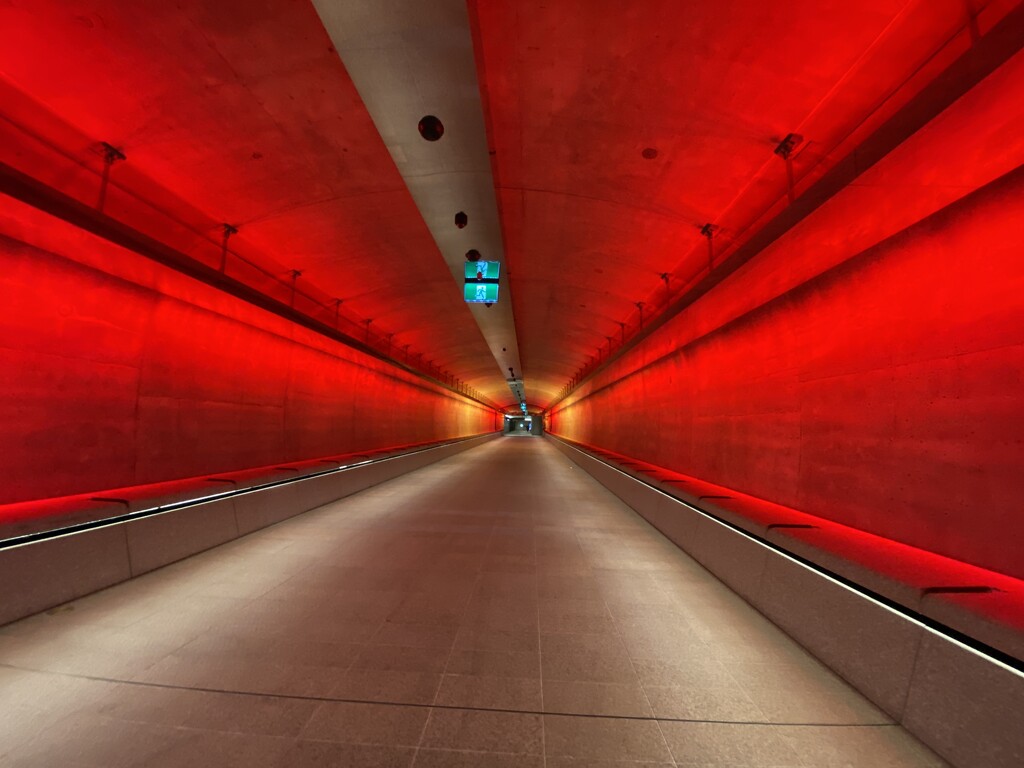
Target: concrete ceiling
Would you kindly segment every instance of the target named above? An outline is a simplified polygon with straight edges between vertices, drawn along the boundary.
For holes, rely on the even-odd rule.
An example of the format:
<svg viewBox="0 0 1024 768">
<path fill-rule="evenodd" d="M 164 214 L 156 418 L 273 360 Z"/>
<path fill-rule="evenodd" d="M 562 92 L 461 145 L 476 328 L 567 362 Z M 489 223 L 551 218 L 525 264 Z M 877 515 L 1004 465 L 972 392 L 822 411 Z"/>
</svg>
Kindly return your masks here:
<svg viewBox="0 0 1024 768">
<path fill-rule="evenodd" d="M 864 0 L 855 4 L 799 0 L 781 6 L 750 0 L 680 3 L 673 0 L 482 1 L 198 0 L 176 3 L 127 3 L 114 0 L 10 0 L 0 5 L 0 92 L 6 125 L 0 160 L 74 195 L 80 167 L 95 168 L 97 141 L 121 147 L 129 159 L 113 169 L 115 183 L 214 242 L 219 221 L 239 227 L 231 244 L 272 275 L 301 269 L 304 286 L 340 300 L 346 318 L 389 340 L 387 350 L 400 362 L 414 354 L 504 407 L 516 400 L 505 381 L 510 366 L 523 378 L 530 405 L 547 407 L 588 361 L 600 361 L 710 269 L 703 224 L 715 225 L 710 268 L 787 204 L 787 165 L 773 150 L 790 132 L 803 136 L 791 158 L 795 194 L 856 148 L 869 129 L 901 107 L 992 22 L 1018 3 L 977 0 Z M 468 247 L 504 261 L 503 300 L 489 310 L 462 302 L 459 268 Z M 415 132 L 419 117 L 437 113 L 449 130 L 440 142 L 426 143 Z M 70 163 L 59 168 L 30 146 L 34 141 Z M 468 212 L 471 225 L 462 231 L 451 225 L 457 209 Z M 137 224 L 159 237 L 159 226 L 140 220 Z"/>
<path fill-rule="evenodd" d="M 472 34 L 464 0 L 440 0 L 428 3 L 410 1 L 382 4 L 377 0 L 313 0 L 343 62 L 452 273 L 457 288 L 464 285 L 466 254 L 476 250 L 482 260 L 505 262 L 478 82 L 474 63 Z M 468 304 L 504 379 L 516 380 L 522 373 L 507 270 L 500 274 L 499 301 L 492 305 Z M 440 139 L 425 140 L 417 126 L 427 117 L 439 118 L 444 131 Z M 468 224 L 460 229 L 453 220 L 458 212 L 466 213 Z"/>
</svg>

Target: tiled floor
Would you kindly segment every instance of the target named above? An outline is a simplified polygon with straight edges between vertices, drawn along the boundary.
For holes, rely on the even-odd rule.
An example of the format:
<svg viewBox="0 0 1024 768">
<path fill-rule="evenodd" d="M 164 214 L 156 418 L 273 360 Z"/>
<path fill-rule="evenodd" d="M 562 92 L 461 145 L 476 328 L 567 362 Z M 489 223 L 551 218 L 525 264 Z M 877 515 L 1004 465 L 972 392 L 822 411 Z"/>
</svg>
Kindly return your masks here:
<svg viewBox="0 0 1024 768">
<path fill-rule="evenodd" d="M 386 766 L 693 766 L 932 766 L 944 764 L 541 439 L 502 439 L 60 609 L 0 629 L 0 766 L 23 767 Z"/>
</svg>

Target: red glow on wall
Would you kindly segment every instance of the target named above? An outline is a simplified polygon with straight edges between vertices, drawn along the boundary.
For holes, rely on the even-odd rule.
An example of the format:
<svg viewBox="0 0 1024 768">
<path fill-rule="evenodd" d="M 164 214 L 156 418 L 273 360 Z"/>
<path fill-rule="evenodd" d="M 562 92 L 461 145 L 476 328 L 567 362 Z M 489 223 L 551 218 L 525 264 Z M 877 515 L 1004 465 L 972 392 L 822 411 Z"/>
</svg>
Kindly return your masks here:
<svg viewBox="0 0 1024 768">
<path fill-rule="evenodd" d="M 399 359 L 444 382 L 456 378 L 499 403 L 508 402 L 507 389 L 481 333 L 472 333 L 473 319 L 402 179 L 310 2 L 222 0 L 213 3 L 127 4 L 114 0 L 34 0 L 0 7 L 0 161 L 89 206 L 97 205 L 104 165 L 101 141 L 116 147 L 128 158 L 111 166 L 103 212 L 216 270 L 222 262 L 223 224 L 233 225 L 225 274 L 323 321 L 330 319 L 345 333 L 389 356 L 406 349 Z M 380 267 L 401 263 L 401 271 Z"/>
<path fill-rule="evenodd" d="M 735 299 L 726 282 L 591 381 L 552 415 L 552 432 L 605 447 L 826 518 L 1019 577 L 1024 573 L 1017 548 L 1005 545 L 1024 536 L 1024 519 L 1017 513 L 1024 486 L 1024 265 L 1020 235 L 1024 229 L 1024 168 L 1018 169 L 905 231 L 716 328 L 692 335 L 698 317 L 715 314 Z M 800 253 L 774 252 L 774 269 L 785 270 L 787 257 L 801 264 Z"/>
<path fill-rule="evenodd" d="M 985 49 L 985 36 L 1007 16 L 1016 16 L 1019 48 L 1020 4 L 1001 0 L 912 2 L 800 3 L 780 9 L 756 0 L 680 4 L 676 2 L 627 3 L 596 0 L 583 4 L 526 0 L 504 3 L 470 0 L 485 102 L 518 337 L 532 396 L 547 407 L 566 383 L 607 356 L 666 306 L 670 292 L 680 293 L 706 276 L 709 260 L 703 224 L 714 223 L 717 259 L 756 233 L 789 205 L 787 164 L 772 152 L 790 132 L 804 136 L 789 163 L 798 196 L 832 168 L 860 164 L 862 146 L 895 115 L 904 126 L 958 92 L 956 85 L 927 94 L 927 87 L 966 53 Z M 899 177 L 870 182 L 889 198 L 897 219 L 937 198 L 969 191 L 970 180 L 937 178 L 928 172 L 937 157 L 922 156 L 923 185 L 911 193 Z M 964 130 L 954 148 L 965 162 L 1015 149 L 1016 135 L 990 141 L 1007 117 L 982 102 L 989 115 L 984 130 Z M 833 231 L 836 238 L 859 234 L 860 218 L 844 218 Z M 998 102 L 1007 116 L 1018 112 L 1011 98 Z M 851 215 L 876 220 L 869 205 Z M 572 291 L 561 288 L 565 274 L 572 274 Z"/>
<path fill-rule="evenodd" d="M 161 481 L 395 445 L 431 441 L 493 431 L 496 413 L 399 369 L 320 336 L 14 202 L 0 217 L 0 230 L 19 237 L 0 236 L 0 293 L 6 310 L 0 315 L 0 418 L 4 422 L 2 503 Z"/>
</svg>

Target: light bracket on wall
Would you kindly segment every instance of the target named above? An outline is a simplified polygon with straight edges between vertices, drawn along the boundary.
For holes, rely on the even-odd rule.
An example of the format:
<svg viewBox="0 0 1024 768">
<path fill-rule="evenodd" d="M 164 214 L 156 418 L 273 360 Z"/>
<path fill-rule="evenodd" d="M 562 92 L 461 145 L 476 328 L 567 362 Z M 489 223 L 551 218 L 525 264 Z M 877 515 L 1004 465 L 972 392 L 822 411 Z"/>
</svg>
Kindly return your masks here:
<svg viewBox="0 0 1024 768">
<path fill-rule="evenodd" d="M 794 133 L 790 133 L 774 148 L 774 153 L 785 161 L 787 177 L 787 194 L 791 204 L 795 199 L 795 185 L 792 158 L 792 154 L 795 147 L 803 141 L 803 136 Z"/>
<path fill-rule="evenodd" d="M 294 306 L 297 288 L 297 279 L 303 274 L 302 270 L 293 269 L 288 271 L 291 278 L 290 287 L 290 293 L 289 306 L 294 308 Z"/>
<path fill-rule="evenodd" d="M 97 209 L 101 212 L 104 210 L 106 195 L 109 182 L 110 170 L 113 165 L 117 162 L 126 160 L 127 158 L 124 152 L 120 149 L 107 142 L 104 141 L 99 143 L 97 150 L 102 157 L 104 162 L 97 205 Z"/>
<path fill-rule="evenodd" d="M 228 223 L 221 224 L 222 234 L 222 241 L 221 260 L 219 269 L 222 273 L 226 271 L 227 256 L 228 250 L 228 242 L 230 237 L 238 233 L 238 228 Z"/>
<path fill-rule="evenodd" d="M 779 143 L 772 152 L 784 159 L 789 159 L 793 151 L 803 140 L 803 136 L 795 133 L 788 133 Z"/>
<path fill-rule="evenodd" d="M 709 273 L 714 268 L 714 250 L 713 239 L 720 228 L 712 223 L 708 222 L 701 227 L 700 234 L 706 238 L 708 247 L 708 267 Z"/>
</svg>

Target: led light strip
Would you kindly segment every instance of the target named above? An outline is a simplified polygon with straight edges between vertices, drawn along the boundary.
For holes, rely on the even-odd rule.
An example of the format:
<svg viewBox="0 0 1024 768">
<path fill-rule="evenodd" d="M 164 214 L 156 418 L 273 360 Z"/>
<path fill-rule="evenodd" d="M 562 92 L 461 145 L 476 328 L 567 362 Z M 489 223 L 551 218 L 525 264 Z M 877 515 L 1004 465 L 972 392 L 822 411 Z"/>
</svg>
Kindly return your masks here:
<svg viewBox="0 0 1024 768">
<path fill-rule="evenodd" d="M 111 526 L 146 517 L 152 517 L 213 501 L 243 496 L 248 494 L 301 482 L 306 480 L 325 476 L 373 463 L 378 463 L 444 447 L 480 437 L 480 435 L 456 439 L 390 456 L 365 460 L 299 476 L 228 491 L 193 498 L 110 517 L 0 540 L 0 552 L 25 546 L 41 541 L 66 537 L 87 531 Z"/>
<path fill-rule="evenodd" d="M 654 491 L 776 554 L 863 599 L 874 604 L 899 617 L 1010 673 L 1024 679 L 1024 662 L 1008 654 L 886 598 L 860 585 L 846 579 L 813 562 L 800 557 L 771 542 L 767 541 L 740 528 L 691 503 L 682 500 L 645 481 L 630 474 L 599 458 L 556 437 L 566 446 L 616 472 Z"/>
</svg>

